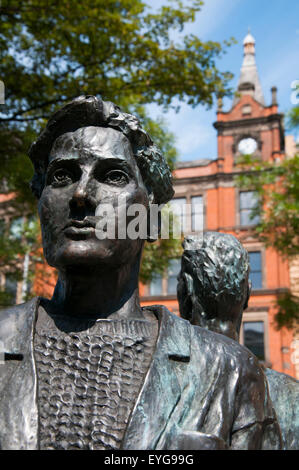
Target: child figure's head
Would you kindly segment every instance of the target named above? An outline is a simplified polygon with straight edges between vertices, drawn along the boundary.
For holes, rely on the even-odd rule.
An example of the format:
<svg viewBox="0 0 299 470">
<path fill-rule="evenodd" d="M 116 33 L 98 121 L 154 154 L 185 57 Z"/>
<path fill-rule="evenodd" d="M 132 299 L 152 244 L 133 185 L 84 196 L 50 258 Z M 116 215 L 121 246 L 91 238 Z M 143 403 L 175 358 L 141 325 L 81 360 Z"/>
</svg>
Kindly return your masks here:
<svg viewBox="0 0 299 470">
<path fill-rule="evenodd" d="M 228 336 L 238 341 L 243 310 L 247 307 L 250 293 L 249 270 L 249 259 L 248 252 L 236 238 L 229 234 L 214 232 L 207 232 L 200 236 L 192 236 L 186 237 L 183 244 L 184 252 L 182 257 L 181 270 L 179 275 L 177 292 L 181 316 L 194 324 Z"/>
</svg>

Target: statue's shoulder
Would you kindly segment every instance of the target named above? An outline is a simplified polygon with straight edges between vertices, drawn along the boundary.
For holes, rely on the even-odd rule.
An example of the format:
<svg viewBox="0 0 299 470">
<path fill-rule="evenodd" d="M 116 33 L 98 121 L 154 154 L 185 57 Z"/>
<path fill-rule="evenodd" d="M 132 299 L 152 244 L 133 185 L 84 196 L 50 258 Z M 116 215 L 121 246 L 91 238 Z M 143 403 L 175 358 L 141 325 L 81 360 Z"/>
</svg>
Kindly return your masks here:
<svg viewBox="0 0 299 470">
<path fill-rule="evenodd" d="M 242 374 L 247 376 L 253 374 L 256 378 L 257 374 L 264 382 L 264 374 L 258 360 L 254 354 L 236 341 L 226 336 L 201 327 L 192 325 L 192 338 L 191 340 L 194 345 L 198 344 L 201 350 L 205 352 L 213 361 L 218 360 L 226 368 L 234 370 L 239 370 Z"/>
<path fill-rule="evenodd" d="M 265 376 L 256 356 L 252 354 L 249 350 L 232 339 L 204 328 L 190 324 L 190 322 L 170 312 L 165 306 L 158 305 L 154 305 L 150 307 L 145 307 L 153 311 L 158 318 L 162 319 L 162 323 L 166 326 L 167 335 L 171 335 L 181 343 L 183 342 L 190 344 L 190 348 L 191 356 L 196 363 L 198 355 L 205 356 L 207 362 L 218 362 L 220 367 L 224 370 L 229 371 L 234 371 L 239 370 L 240 374 L 244 376 L 252 376 L 252 379 L 264 382 Z"/>
<path fill-rule="evenodd" d="M 269 381 L 279 384 L 281 386 L 289 386 L 297 388 L 299 385 L 299 381 L 293 377 L 287 374 L 279 372 L 275 370 L 269 368 L 265 368 L 265 373 Z M 299 388 L 298 391 L 299 393 Z"/>
<path fill-rule="evenodd" d="M 158 319 L 160 324 L 163 324 L 163 326 L 167 326 L 186 331 L 187 334 L 190 334 L 190 329 L 192 326 L 189 321 L 186 320 L 168 310 L 167 306 L 156 304 L 158 305 L 152 305 L 143 307 L 144 310 L 148 310 L 152 312 Z"/>
<path fill-rule="evenodd" d="M 190 348 L 190 330 L 192 326 L 189 322 L 176 315 L 168 310 L 165 306 L 161 305 L 152 305 L 150 306 L 143 307 L 143 309 L 151 311 L 155 315 L 159 322 L 159 340 L 165 343 L 169 343 L 169 346 L 173 347 L 175 343 L 178 349 L 180 349 L 186 353 Z"/>
<path fill-rule="evenodd" d="M 26 302 L 8 308 L 0 309 L 0 338 L 4 343 L 16 333 L 22 331 L 23 328 L 30 325 L 33 322 L 40 299 L 36 297 Z"/>
<path fill-rule="evenodd" d="M 18 317 L 23 315 L 26 314 L 33 309 L 35 309 L 40 300 L 39 296 L 34 298 L 26 302 L 12 306 L 6 308 L 2 308 L 0 311 L 0 318 L 2 321 L 11 317 Z"/>
<path fill-rule="evenodd" d="M 269 386 L 271 396 L 275 396 L 276 400 L 280 398 L 290 404 L 290 402 L 298 403 L 299 397 L 299 381 L 292 377 L 286 374 L 276 371 L 272 369 L 266 368 L 264 372 L 265 372 Z M 299 421 L 298 424 L 299 427 Z"/>
</svg>

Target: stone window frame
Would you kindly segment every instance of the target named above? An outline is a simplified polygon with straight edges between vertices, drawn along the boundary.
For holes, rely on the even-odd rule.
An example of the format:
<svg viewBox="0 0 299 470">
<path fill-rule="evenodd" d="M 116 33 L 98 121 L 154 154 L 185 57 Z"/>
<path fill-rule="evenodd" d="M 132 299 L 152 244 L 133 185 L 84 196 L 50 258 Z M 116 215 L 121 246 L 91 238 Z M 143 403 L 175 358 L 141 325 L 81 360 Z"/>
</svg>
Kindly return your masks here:
<svg viewBox="0 0 299 470">
<path fill-rule="evenodd" d="M 270 357 L 269 334 L 269 322 L 268 313 L 266 310 L 262 312 L 255 312 L 245 311 L 243 314 L 241 326 L 240 331 L 240 344 L 244 346 L 244 341 L 243 322 L 263 322 L 264 326 L 264 346 L 265 360 L 260 362 L 268 366 L 270 365 Z"/>
<path fill-rule="evenodd" d="M 196 197 L 201 196 L 203 199 L 203 231 L 206 227 L 206 215 L 207 211 L 206 196 L 206 191 L 200 190 L 189 189 L 184 192 L 177 191 L 172 199 L 177 199 L 184 198 L 186 199 L 186 203 L 191 205 L 192 197 Z M 146 284 L 145 295 L 153 298 L 163 296 L 167 297 L 174 294 L 168 294 L 167 289 L 168 289 L 167 280 L 168 282 L 167 273 L 166 271 L 162 278 L 162 293 L 159 295 L 154 295 L 150 294 L 150 283 Z M 185 235 L 192 233 L 197 233 L 192 231 L 192 226 L 191 211 L 189 215 L 190 219 L 190 225 L 191 231 L 186 231 Z M 188 227 L 188 222 L 187 225 Z"/>
<path fill-rule="evenodd" d="M 264 245 L 260 243 L 244 243 L 242 242 L 243 245 L 249 253 L 252 252 L 260 252 L 261 254 L 261 263 L 262 281 L 262 285 L 261 289 L 265 289 L 267 289 L 267 285 L 266 280 L 267 280 L 266 271 L 266 249 Z M 254 290 L 252 290 L 253 295 L 254 294 Z M 260 290 L 260 289 L 256 289 L 256 290 Z"/>
<path fill-rule="evenodd" d="M 146 286 L 146 295 L 152 297 L 156 297 L 162 295 L 163 295 L 164 287 L 164 280 L 162 276 L 161 283 L 161 293 L 159 294 L 152 294 L 150 290 L 151 290 L 151 283 L 156 279 L 152 279 Z M 159 275 L 158 277 L 160 277 Z"/>
<path fill-rule="evenodd" d="M 249 254 L 250 255 L 250 253 L 259 253 L 260 255 L 260 271 L 254 271 L 256 272 L 260 272 L 261 274 L 261 287 L 253 288 L 252 286 L 252 291 L 254 292 L 256 290 L 260 290 L 264 288 L 263 270 L 263 256 L 261 250 L 249 250 L 248 252 Z M 249 256 L 249 258 L 251 257 Z"/>
<path fill-rule="evenodd" d="M 236 228 L 239 230 L 251 230 L 258 224 L 246 225 L 241 225 L 240 208 L 240 193 L 243 192 L 250 192 L 254 191 L 254 188 L 249 187 L 247 188 L 235 188 L 235 205 L 236 209 L 235 220 Z"/>
<path fill-rule="evenodd" d="M 196 190 L 196 189 L 191 188 L 187 188 L 187 190 L 183 192 L 180 192 L 180 188 L 176 188 L 176 192 L 174 197 L 172 198 L 174 199 L 181 198 L 185 197 L 186 201 L 186 204 L 190 204 L 190 208 L 191 207 L 192 201 L 192 197 L 197 197 L 201 196 L 203 199 L 203 231 L 205 231 L 206 227 L 207 204 L 206 197 L 206 191 L 201 189 Z M 188 235 L 192 233 L 196 233 L 197 232 L 192 232 L 192 209 L 188 215 L 190 219 L 188 224 L 187 222 L 187 228 L 189 224 L 190 230 L 186 231 L 185 235 Z"/>
<path fill-rule="evenodd" d="M 191 212 L 190 215 L 190 224 L 191 232 L 194 233 L 197 233 L 197 231 L 195 231 L 193 232 L 192 221 L 192 198 L 199 197 L 203 198 L 202 199 L 202 203 L 203 211 L 202 210 L 203 216 L 203 231 L 205 230 L 206 224 L 206 207 L 205 192 L 201 192 L 201 194 L 191 194 L 190 197 Z"/>
<path fill-rule="evenodd" d="M 150 291 L 150 283 L 149 283 L 146 285 L 145 294 L 147 297 L 155 298 L 156 297 L 161 297 L 176 296 L 176 292 L 175 294 L 170 294 L 168 291 L 168 274 L 167 269 L 164 274 L 164 275 L 160 276 L 162 277 L 162 292 L 159 294 L 151 294 Z M 175 259 L 181 259 L 178 257 L 176 258 L 172 258 Z"/>
<path fill-rule="evenodd" d="M 245 193 L 250 193 L 254 195 L 250 200 L 250 204 L 251 204 L 258 202 L 258 195 L 257 191 L 253 190 L 246 190 L 240 189 L 239 192 L 239 222 L 241 227 L 253 227 L 259 224 L 255 223 L 253 219 L 251 222 L 250 217 L 251 215 L 256 206 L 256 203 L 255 207 L 245 206 L 241 207 L 241 195 Z M 246 218 L 247 218 L 246 222 L 249 222 L 246 224 L 242 223 L 242 211 L 248 211 L 247 214 L 248 214 Z M 260 222 L 260 217 L 258 214 L 258 219 Z"/>
<path fill-rule="evenodd" d="M 168 278 L 169 280 L 168 273 L 168 268 L 165 273 L 165 281 L 166 295 L 176 295 L 176 291 L 175 293 L 172 293 L 168 292 Z M 179 260 L 180 262 L 181 258 L 179 257 L 175 257 L 177 258 L 171 258 L 174 260 Z M 177 275 L 179 274 L 178 272 Z M 163 281 L 162 282 L 163 284 Z"/>
</svg>

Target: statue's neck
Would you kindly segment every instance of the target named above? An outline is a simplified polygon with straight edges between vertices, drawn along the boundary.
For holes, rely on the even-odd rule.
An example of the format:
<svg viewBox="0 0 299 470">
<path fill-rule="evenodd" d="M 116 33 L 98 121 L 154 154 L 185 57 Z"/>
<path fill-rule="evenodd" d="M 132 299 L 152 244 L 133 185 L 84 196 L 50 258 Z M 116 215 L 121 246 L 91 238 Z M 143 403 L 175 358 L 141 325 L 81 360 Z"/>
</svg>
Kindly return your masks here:
<svg viewBox="0 0 299 470">
<path fill-rule="evenodd" d="M 116 269 L 88 267 L 69 267 L 64 271 L 59 273 L 59 278 L 51 302 L 54 313 L 83 318 L 112 318 L 116 317 L 131 318 L 142 318 L 143 316 L 139 301 L 138 284 L 139 261 L 132 265 L 127 265 Z"/>
</svg>

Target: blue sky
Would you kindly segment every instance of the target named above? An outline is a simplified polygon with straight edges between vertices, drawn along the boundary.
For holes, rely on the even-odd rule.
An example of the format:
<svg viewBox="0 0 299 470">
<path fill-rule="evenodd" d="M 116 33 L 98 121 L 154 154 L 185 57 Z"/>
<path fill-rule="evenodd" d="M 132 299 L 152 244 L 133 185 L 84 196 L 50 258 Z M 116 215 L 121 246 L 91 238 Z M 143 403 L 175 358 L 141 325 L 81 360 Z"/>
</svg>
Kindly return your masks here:
<svg viewBox="0 0 299 470">
<path fill-rule="evenodd" d="M 218 62 L 219 69 L 224 71 L 228 70 L 235 75 L 230 85 L 236 89 L 243 57 L 242 43 L 249 27 L 256 41 L 256 59 L 259 75 L 263 90 L 266 104 L 270 104 L 271 95 L 270 88 L 274 85 L 278 87 L 278 100 L 280 112 L 285 112 L 292 106 L 291 99 L 291 83 L 295 80 L 299 80 L 299 0 L 206 0 L 201 12 L 199 12 L 195 22 L 187 26 L 184 33 L 194 33 L 204 40 L 222 41 L 233 36 L 238 42 L 229 48 L 226 55 Z M 164 114 L 156 104 L 148 107 L 150 113 L 152 117 L 163 115 L 168 127 L 176 136 L 176 145 L 179 151 L 179 160 L 191 160 L 203 158 L 216 158 L 217 152 L 216 132 L 212 125 L 216 118 L 216 106 L 209 110 L 201 106 L 194 109 L 183 103 L 178 114 L 171 110 Z M 147 0 L 153 8 L 167 2 L 164 0 Z M 228 110 L 231 103 L 230 99 L 224 101 L 224 110 Z"/>
</svg>

